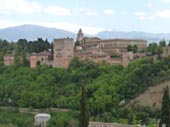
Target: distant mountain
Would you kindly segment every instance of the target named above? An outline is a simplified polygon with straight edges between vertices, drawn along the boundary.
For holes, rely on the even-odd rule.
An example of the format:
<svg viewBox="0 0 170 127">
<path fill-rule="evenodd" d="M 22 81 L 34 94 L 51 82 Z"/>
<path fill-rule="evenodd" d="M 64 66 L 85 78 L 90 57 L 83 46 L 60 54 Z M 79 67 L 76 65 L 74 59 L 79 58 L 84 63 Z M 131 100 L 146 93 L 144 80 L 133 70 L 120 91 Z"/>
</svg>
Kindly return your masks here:
<svg viewBox="0 0 170 127">
<path fill-rule="evenodd" d="M 63 30 L 54 28 L 50 28 L 34 25 L 20 25 L 22 26 L 11 27 L 3 29 L 0 29 L 0 38 L 3 39 L 10 41 L 17 41 L 19 39 L 24 39 L 24 38 L 28 40 L 36 40 L 37 38 L 41 38 L 46 39 L 46 38 L 51 41 L 55 38 L 63 38 L 70 37 L 75 38 L 76 36 L 76 34 L 75 33 Z"/>
<path fill-rule="evenodd" d="M 100 32 L 95 36 L 106 39 L 111 38 L 120 38 L 135 39 L 144 39 L 149 41 L 147 42 L 158 42 L 163 39 L 167 40 L 168 42 L 170 39 L 170 33 L 160 33 L 156 34 L 152 33 L 138 32 L 135 31 L 129 32 L 113 31 L 104 31 Z"/>
<path fill-rule="evenodd" d="M 19 39 L 24 39 L 24 38 L 28 40 L 36 40 L 37 38 L 41 38 L 46 39 L 46 38 L 50 41 L 51 41 L 55 38 L 63 38 L 70 37 L 76 39 L 76 34 L 72 32 L 64 30 L 53 28 L 49 28 L 41 26 L 33 25 L 20 25 L 22 26 L 11 27 L 3 29 L 0 29 L 0 38 L 3 39 L 10 41 L 16 41 Z M 159 34 L 140 32 L 133 31 L 131 32 L 113 31 L 102 31 L 95 35 L 94 36 L 105 39 L 118 38 L 137 39 L 144 39 L 149 41 L 147 42 L 158 42 L 163 39 L 170 41 L 170 33 L 159 33 Z M 85 36 L 93 37 L 92 36 L 92 35 L 85 34 Z"/>
</svg>

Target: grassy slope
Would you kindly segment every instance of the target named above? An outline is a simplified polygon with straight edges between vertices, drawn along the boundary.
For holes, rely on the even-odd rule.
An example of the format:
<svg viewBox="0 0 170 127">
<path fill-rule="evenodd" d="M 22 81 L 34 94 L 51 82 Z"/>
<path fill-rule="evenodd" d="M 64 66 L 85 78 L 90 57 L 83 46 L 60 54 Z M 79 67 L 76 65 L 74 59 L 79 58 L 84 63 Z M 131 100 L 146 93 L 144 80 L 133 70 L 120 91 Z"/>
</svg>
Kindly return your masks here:
<svg viewBox="0 0 170 127">
<path fill-rule="evenodd" d="M 135 99 L 131 100 L 129 105 L 136 104 L 134 105 L 138 105 L 138 104 L 142 106 L 148 106 L 152 108 L 156 108 L 160 109 L 161 108 L 161 104 L 164 91 L 164 88 L 165 90 L 166 86 L 169 86 L 170 88 L 170 81 L 165 81 L 165 82 L 158 84 L 154 86 L 149 87 L 149 88 L 137 97 Z"/>
</svg>

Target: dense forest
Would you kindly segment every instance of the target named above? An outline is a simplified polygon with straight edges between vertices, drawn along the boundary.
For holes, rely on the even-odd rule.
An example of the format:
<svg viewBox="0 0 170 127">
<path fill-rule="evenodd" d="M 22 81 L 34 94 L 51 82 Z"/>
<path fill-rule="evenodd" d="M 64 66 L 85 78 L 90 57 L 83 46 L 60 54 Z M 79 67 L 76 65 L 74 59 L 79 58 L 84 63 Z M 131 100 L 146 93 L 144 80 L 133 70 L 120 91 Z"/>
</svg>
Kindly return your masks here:
<svg viewBox="0 0 170 127">
<path fill-rule="evenodd" d="M 158 118 L 160 114 L 158 110 L 152 110 L 147 107 L 133 107 L 129 108 L 123 105 L 120 105 L 122 101 L 126 104 L 130 100 L 136 97 L 143 92 L 150 86 L 155 85 L 166 80 L 170 80 L 170 58 L 162 58 L 160 57 L 156 60 L 149 56 L 145 58 L 138 59 L 131 63 L 130 63 L 128 67 L 124 68 L 118 65 L 109 65 L 105 63 L 97 64 L 87 60 L 86 61 L 82 61 L 76 58 L 72 61 L 67 69 L 57 68 L 53 68 L 46 66 L 38 66 L 37 68 L 31 69 L 26 65 L 20 66 L 3 66 L 3 55 L 9 53 L 15 48 L 15 53 L 24 54 L 20 52 L 32 53 L 33 52 L 39 52 L 50 49 L 53 46 L 47 40 L 45 41 L 41 40 L 43 45 L 41 50 L 39 49 L 41 46 L 34 47 L 34 49 L 28 47 L 28 45 L 38 45 L 40 40 L 31 43 L 26 41 L 20 40 L 16 43 L 9 43 L 1 40 L 0 45 L 0 92 L 0 106 L 6 106 L 30 108 L 30 109 L 35 108 L 43 109 L 48 108 L 64 108 L 73 110 L 78 111 L 80 106 L 80 101 L 81 87 L 82 83 L 86 85 L 88 92 L 88 102 L 89 106 L 90 120 L 95 121 L 115 122 L 133 124 L 139 124 L 143 123 L 148 124 L 152 122 L 151 118 Z M 149 45 L 147 50 L 153 54 L 157 54 L 159 55 L 162 51 L 162 47 L 166 45 L 165 41 L 161 41 L 159 45 L 155 43 Z M 26 47 L 25 44 L 28 44 Z"/>
</svg>

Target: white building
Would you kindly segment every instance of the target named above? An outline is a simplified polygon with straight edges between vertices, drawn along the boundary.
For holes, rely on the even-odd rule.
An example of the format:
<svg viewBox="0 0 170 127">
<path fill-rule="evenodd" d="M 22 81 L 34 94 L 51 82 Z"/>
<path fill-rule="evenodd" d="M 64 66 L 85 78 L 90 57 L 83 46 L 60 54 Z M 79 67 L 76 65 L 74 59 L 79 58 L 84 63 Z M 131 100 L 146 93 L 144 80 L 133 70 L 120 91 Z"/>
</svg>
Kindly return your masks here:
<svg viewBox="0 0 170 127">
<path fill-rule="evenodd" d="M 47 123 L 47 122 L 51 117 L 51 115 L 42 113 L 35 115 L 35 126 L 46 127 Z"/>
</svg>

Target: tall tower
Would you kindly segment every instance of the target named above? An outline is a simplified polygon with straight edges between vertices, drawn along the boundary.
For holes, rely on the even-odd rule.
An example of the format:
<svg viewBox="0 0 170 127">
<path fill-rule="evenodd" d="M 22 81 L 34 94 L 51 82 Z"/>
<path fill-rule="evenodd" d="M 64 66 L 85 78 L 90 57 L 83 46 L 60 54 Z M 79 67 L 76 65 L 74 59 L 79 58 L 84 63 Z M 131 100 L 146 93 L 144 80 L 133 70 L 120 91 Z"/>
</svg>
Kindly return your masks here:
<svg viewBox="0 0 170 127">
<path fill-rule="evenodd" d="M 73 55 L 74 51 L 73 40 L 72 38 L 63 38 L 59 39 L 54 39 L 54 43 L 53 47 L 54 53 L 54 62 L 53 66 L 60 67 L 62 67 L 67 68 L 72 60 L 74 56 L 73 57 L 74 53 Z"/>
<path fill-rule="evenodd" d="M 81 28 L 80 28 L 78 33 L 77 36 L 77 41 L 79 42 L 80 46 L 83 42 L 84 35 Z"/>
</svg>

